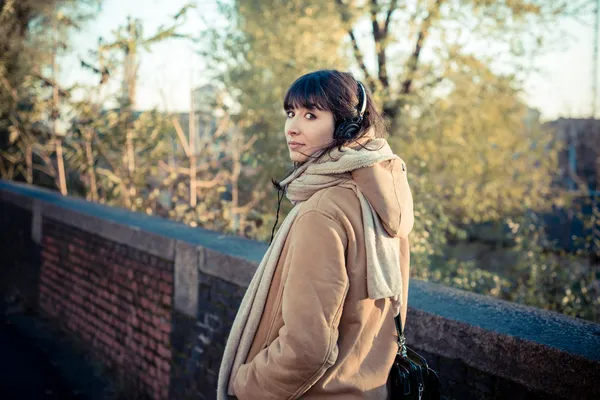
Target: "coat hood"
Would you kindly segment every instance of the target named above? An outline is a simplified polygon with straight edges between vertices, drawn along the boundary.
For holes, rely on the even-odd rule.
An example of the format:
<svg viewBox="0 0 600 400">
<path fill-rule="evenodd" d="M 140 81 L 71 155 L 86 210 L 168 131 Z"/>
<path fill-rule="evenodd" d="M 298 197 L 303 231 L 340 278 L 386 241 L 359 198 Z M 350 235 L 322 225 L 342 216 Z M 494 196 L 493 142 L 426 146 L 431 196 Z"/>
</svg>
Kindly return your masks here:
<svg viewBox="0 0 600 400">
<path fill-rule="evenodd" d="M 406 165 L 402 159 L 397 158 L 392 160 L 384 161 L 369 167 L 357 169 L 351 172 L 353 179 L 376 212 L 385 230 L 393 237 L 407 237 L 414 225 L 413 200 L 407 178 Z"/>
</svg>

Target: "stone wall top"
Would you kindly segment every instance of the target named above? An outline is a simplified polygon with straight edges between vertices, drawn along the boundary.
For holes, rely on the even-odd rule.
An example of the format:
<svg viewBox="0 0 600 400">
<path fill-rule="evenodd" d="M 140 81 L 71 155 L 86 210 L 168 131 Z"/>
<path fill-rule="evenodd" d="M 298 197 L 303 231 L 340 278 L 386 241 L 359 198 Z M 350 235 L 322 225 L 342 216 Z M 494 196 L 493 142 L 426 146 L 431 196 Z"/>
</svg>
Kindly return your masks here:
<svg viewBox="0 0 600 400">
<path fill-rule="evenodd" d="M 44 216 L 63 221 L 114 240 L 121 240 L 137 248 L 153 253 L 159 251 L 163 257 L 173 260 L 174 255 L 170 249 L 174 247 L 169 241 L 178 240 L 255 263 L 259 263 L 267 247 L 266 244 L 239 237 L 228 235 L 199 228 L 193 228 L 181 223 L 124 209 L 86 201 L 34 186 L 0 180 L 0 194 L 6 201 L 10 201 L 20 206 L 31 210 L 36 201 L 42 202 L 44 209 Z M 131 232 L 122 232 L 123 227 L 128 227 Z M 154 237 L 149 241 L 149 234 Z M 161 242 L 153 244 L 153 240 Z M 136 236 L 133 232 L 140 232 Z"/>
</svg>

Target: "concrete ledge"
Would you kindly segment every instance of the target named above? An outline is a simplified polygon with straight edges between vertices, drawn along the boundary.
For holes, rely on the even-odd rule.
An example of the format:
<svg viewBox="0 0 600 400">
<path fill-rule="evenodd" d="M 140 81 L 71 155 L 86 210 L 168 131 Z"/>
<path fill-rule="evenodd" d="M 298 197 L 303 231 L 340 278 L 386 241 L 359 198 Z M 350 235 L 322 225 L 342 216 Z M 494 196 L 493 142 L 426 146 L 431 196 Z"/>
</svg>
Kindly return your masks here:
<svg viewBox="0 0 600 400">
<path fill-rule="evenodd" d="M 42 231 L 43 209 L 43 204 L 40 200 L 34 199 L 32 209 L 32 226 L 31 235 L 33 242 L 40 246 L 42 237 Z"/>
<path fill-rule="evenodd" d="M 600 325 L 572 318 L 556 313 L 421 281 L 412 280 L 409 296 L 410 305 L 406 328 L 407 342 L 431 353 L 461 360 L 479 370 L 518 382 L 529 388 L 567 398 L 600 398 Z"/>
<path fill-rule="evenodd" d="M 253 262 L 230 255 L 217 252 L 212 250 L 198 247 L 199 257 L 199 269 L 203 272 L 235 284 L 242 287 L 248 286 L 258 266 L 258 263 Z"/>
<path fill-rule="evenodd" d="M 226 235 L 200 228 L 193 228 L 181 223 L 161 218 L 71 197 L 63 196 L 59 193 L 33 186 L 0 180 L 0 198 L 31 211 L 35 200 L 41 204 L 43 217 L 47 217 L 105 237 L 161 257 L 170 261 L 175 259 L 175 241 L 180 241 L 221 253 L 226 254 L 254 263 L 259 263 L 267 248 L 266 244 L 239 237 Z M 227 280 L 229 275 L 225 274 L 222 278 Z"/>
<path fill-rule="evenodd" d="M 196 248 L 192 245 L 178 241 L 175 248 L 175 260 L 174 264 L 175 272 L 174 283 L 175 281 L 174 299 L 175 309 L 180 312 L 188 316 L 195 318 L 198 313 L 198 254 Z"/>
<path fill-rule="evenodd" d="M 174 261 L 174 239 L 144 231 L 135 226 L 124 225 L 108 220 L 89 215 L 51 204 L 44 204 L 42 214 L 44 218 L 48 218 L 98 235 L 108 239 L 137 249 L 170 261 Z"/>
</svg>

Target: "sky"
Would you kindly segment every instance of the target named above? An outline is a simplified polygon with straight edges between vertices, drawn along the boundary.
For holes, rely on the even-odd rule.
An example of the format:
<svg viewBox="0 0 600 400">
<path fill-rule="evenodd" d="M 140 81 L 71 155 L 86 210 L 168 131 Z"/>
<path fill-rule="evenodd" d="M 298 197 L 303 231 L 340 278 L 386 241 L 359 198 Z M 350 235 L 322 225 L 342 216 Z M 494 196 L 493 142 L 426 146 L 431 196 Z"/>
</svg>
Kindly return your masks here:
<svg viewBox="0 0 600 400">
<path fill-rule="evenodd" d="M 566 33 L 555 50 L 534 59 L 535 65 L 542 71 L 530 76 L 525 82 L 523 97 L 528 105 L 540 110 L 542 120 L 552 120 L 561 117 L 581 118 L 591 116 L 593 52 L 594 29 L 590 17 L 585 21 L 563 20 L 557 28 Z M 137 93 L 137 108 L 145 110 L 156 107 L 170 111 L 188 111 L 190 103 L 190 87 L 206 83 L 206 67 L 201 57 L 197 55 L 191 42 L 178 39 L 173 39 L 154 45 L 149 51 L 141 54 Z M 60 81 L 67 85 L 79 82 L 91 83 L 98 78 L 81 68 L 79 58 L 89 59 L 88 52 L 96 47 L 99 36 L 110 40 L 112 31 L 124 24 L 128 15 L 143 20 L 146 35 L 156 31 L 160 25 L 169 23 L 172 16 L 189 0 L 103 0 L 103 5 L 96 18 L 71 36 L 75 51 L 60 60 Z M 215 0 L 196 0 L 197 9 L 190 12 L 181 32 L 196 34 L 206 27 L 205 23 L 220 23 Z M 115 89 L 118 84 L 115 79 L 112 84 Z M 600 110 L 600 98 L 597 105 Z"/>
</svg>

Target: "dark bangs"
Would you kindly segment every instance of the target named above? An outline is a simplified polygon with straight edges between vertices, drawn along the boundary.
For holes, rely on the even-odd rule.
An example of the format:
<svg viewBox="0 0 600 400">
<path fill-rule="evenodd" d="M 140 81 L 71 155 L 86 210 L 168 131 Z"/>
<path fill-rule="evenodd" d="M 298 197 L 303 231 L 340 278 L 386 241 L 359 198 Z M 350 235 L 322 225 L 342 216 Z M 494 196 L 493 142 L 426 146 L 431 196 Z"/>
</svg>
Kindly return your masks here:
<svg viewBox="0 0 600 400">
<path fill-rule="evenodd" d="M 288 89 L 284 98 L 283 104 L 284 110 L 297 109 L 297 108 L 316 109 L 323 111 L 334 111 L 332 103 L 328 97 L 325 82 L 328 77 L 323 73 L 316 72 L 302 76 L 295 81 Z"/>
</svg>

